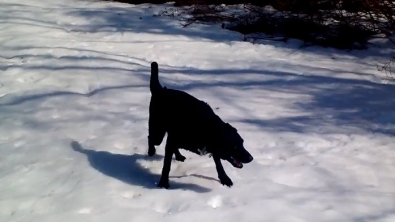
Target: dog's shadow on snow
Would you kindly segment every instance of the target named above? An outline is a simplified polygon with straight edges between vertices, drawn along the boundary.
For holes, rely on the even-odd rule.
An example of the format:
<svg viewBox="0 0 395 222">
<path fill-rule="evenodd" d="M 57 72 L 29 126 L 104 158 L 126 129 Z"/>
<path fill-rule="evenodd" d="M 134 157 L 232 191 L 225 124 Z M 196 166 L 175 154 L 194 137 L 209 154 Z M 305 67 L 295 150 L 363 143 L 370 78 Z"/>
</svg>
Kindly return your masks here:
<svg viewBox="0 0 395 222">
<path fill-rule="evenodd" d="M 111 153 L 106 151 L 96 151 L 83 148 L 76 140 L 71 143 L 72 150 L 85 154 L 91 166 L 98 171 L 108 176 L 119 180 L 125 183 L 137 186 L 141 186 L 150 189 L 159 189 L 156 185 L 160 178 L 160 175 L 152 173 L 147 169 L 138 164 L 138 160 L 142 160 L 147 159 L 147 155 L 137 154 L 128 155 Z M 200 193 L 208 192 L 212 190 L 195 184 L 179 183 L 170 180 L 170 190 L 174 189 L 191 190 Z M 148 160 L 163 160 L 163 156 L 156 155 L 153 157 L 149 157 Z"/>
</svg>

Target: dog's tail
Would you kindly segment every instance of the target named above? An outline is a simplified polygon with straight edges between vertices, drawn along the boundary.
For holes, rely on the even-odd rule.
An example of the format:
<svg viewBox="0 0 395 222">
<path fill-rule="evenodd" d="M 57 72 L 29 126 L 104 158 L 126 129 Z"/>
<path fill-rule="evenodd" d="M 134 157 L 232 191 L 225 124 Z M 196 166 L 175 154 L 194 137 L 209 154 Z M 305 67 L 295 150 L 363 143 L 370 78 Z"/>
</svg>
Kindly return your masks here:
<svg viewBox="0 0 395 222">
<path fill-rule="evenodd" d="M 151 65 L 151 69 L 150 86 L 150 90 L 152 94 L 153 94 L 161 89 L 162 89 L 162 87 L 159 81 L 158 66 L 157 62 L 152 62 Z"/>
</svg>

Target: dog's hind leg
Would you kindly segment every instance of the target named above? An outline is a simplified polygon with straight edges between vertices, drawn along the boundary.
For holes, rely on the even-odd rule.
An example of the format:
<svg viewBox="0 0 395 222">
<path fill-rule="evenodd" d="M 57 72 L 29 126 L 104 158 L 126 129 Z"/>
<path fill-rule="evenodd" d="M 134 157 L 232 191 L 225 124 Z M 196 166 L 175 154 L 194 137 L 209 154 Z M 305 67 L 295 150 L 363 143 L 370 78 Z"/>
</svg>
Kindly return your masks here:
<svg viewBox="0 0 395 222">
<path fill-rule="evenodd" d="M 221 160 L 217 155 L 213 154 L 213 158 L 215 163 L 217 172 L 218 174 L 218 178 L 219 178 L 222 185 L 227 185 L 225 186 L 231 187 L 233 184 L 232 180 L 228 177 L 222 165 Z"/>
<path fill-rule="evenodd" d="M 165 134 L 165 130 L 162 131 L 158 132 L 149 132 L 148 139 L 148 155 L 151 156 L 155 155 L 156 151 L 155 145 L 156 146 L 160 145 L 163 139 Z"/>
<path fill-rule="evenodd" d="M 166 188 L 167 190 L 170 186 L 169 185 L 169 175 L 171 168 L 171 164 L 173 153 L 177 150 L 177 146 L 176 148 L 175 145 L 172 140 L 173 140 L 171 133 L 170 135 L 168 135 L 166 143 L 164 160 L 163 165 L 161 177 L 159 182 L 157 186 L 161 188 Z"/>
<path fill-rule="evenodd" d="M 164 125 L 160 117 L 160 113 L 158 113 L 158 107 L 155 107 L 155 103 L 154 99 L 151 99 L 149 110 L 148 133 L 148 155 L 151 156 L 155 155 L 156 151 L 155 146 L 157 146 L 161 144 L 165 135 L 166 131 L 163 125 Z"/>
</svg>

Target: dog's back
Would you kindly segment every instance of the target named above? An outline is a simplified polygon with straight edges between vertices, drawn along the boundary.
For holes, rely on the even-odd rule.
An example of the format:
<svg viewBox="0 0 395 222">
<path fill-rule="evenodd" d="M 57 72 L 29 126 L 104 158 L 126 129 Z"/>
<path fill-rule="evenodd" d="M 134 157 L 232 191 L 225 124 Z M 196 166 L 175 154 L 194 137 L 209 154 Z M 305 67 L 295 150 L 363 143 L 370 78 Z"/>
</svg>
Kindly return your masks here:
<svg viewBox="0 0 395 222">
<path fill-rule="evenodd" d="M 222 121 L 214 112 L 208 104 L 183 91 L 162 87 L 159 81 L 158 72 L 158 64 L 154 61 L 151 65 L 151 69 L 150 90 L 152 95 L 151 100 L 151 115 L 156 117 L 161 120 L 161 125 L 167 133 L 172 133 L 179 139 L 181 144 L 185 145 L 186 144 L 204 143 L 210 135 L 215 123 L 222 122 Z"/>
</svg>

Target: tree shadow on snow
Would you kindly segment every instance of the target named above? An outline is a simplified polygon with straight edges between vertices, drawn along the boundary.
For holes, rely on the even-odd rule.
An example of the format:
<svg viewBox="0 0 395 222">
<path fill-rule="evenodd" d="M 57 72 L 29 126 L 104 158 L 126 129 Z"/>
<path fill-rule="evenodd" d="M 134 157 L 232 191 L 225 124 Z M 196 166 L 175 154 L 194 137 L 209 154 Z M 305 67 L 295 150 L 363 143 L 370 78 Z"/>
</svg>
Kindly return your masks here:
<svg viewBox="0 0 395 222">
<path fill-rule="evenodd" d="M 310 96 L 310 99 L 292 102 L 289 106 L 295 110 L 302 111 L 301 115 L 296 116 L 271 119 L 247 119 L 241 120 L 247 123 L 254 124 L 262 128 L 278 131 L 283 131 L 325 133 L 332 133 L 341 131 L 346 132 L 351 128 L 358 128 L 364 133 L 377 133 L 395 137 L 395 99 L 394 95 L 395 91 L 395 86 L 375 83 L 368 81 L 316 76 L 307 76 L 305 77 L 298 77 L 291 81 L 286 81 L 282 80 L 282 85 L 274 84 L 275 87 L 264 84 L 262 86 L 275 91 L 279 91 L 291 93 L 298 93 Z M 327 127 L 332 128 L 328 132 Z"/>
<path fill-rule="evenodd" d="M 119 154 L 115 154 L 105 151 L 99 151 L 84 149 L 78 142 L 74 141 L 71 144 L 72 150 L 85 154 L 91 166 L 95 169 L 103 174 L 121 181 L 125 183 L 137 186 L 141 186 L 150 189 L 158 189 L 155 183 L 159 181 L 160 175 L 152 173 L 138 164 L 138 160 L 143 160 L 147 158 L 147 155 L 135 154 L 129 155 Z M 174 189 L 191 190 L 200 193 L 210 192 L 210 188 L 203 187 L 195 184 L 179 183 L 170 180 L 170 190 Z M 148 158 L 152 160 L 163 160 L 163 156 L 157 155 L 156 156 Z"/>
</svg>

